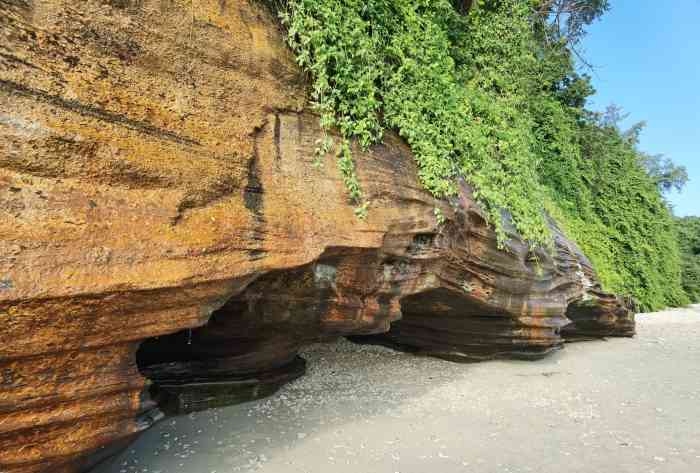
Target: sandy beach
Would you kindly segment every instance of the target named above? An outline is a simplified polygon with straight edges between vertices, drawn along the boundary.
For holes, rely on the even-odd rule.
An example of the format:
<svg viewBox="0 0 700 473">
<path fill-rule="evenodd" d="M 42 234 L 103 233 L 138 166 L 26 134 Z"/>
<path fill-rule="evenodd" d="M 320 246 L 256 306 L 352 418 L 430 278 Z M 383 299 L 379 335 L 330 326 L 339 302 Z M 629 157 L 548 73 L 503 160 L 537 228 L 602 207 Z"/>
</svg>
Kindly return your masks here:
<svg viewBox="0 0 700 473">
<path fill-rule="evenodd" d="M 700 471 L 700 305 L 688 308 L 638 316 L 638 338 L 568 344 L 565 349 L 541 361 L 497 361 L 474 364 L 459 364 L 396 352 L 382 347 L 355 345 L 347 341 L 309 346 L 301 355 L 308 360 L 309 373 L 268 399 L 165 420 L 146 433 L 123 454 L 97 469 L 97 473 L 226 473 L 256 471 L 266 473 L 437 473 L 465 472 L 534 473 L 576 472 L 617 473 L 692 473 Z"/>
</svg>

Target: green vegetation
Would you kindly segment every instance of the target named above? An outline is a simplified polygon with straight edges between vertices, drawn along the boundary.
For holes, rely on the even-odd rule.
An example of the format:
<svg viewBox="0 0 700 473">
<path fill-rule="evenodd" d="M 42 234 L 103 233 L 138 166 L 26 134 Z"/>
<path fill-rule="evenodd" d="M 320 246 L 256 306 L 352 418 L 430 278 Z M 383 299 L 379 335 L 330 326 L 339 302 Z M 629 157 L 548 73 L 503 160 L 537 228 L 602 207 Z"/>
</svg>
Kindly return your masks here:
<svg viewBox="0 0 700 473">
<path fill-rule="evenodd" d="M 691 302 L 696 303 L 700 303 L 700 217 L 687 217 L 678 219 L 682 265 L 682 281 L 683 287 Z"/>
<path fill-rule="evenodd" d="M 563 224 L 569 236 L 578 242 L 585 254 L 591 259 L 605 286 L 616 293 L 634 295 L 644 310 L 653 310 L 668 306 L 684 305 L 688 301 L 680 283 L 680 258 L 675 222 L 660 189 L 663 185 L 644 167 L 643 155 L 635 149 L 637 133 L 621 133 L 617 127 L 617 121 L 605 116 L 590 114 L 586 121 L 580 124 L 578 132 L 579 154 L 551 154 L 541 169 L 542 180 L 550 190 L 551 199 L 556 205 L 551 211 Z"/>
<path fill-rule="evenodd" d="M 533 246 L 552 244 L 543 209 L 553 214 L 593 261 L 607 289 L 636 297 L 645 310 L 687 302 L 680 280 L 680 259 L 674 220 L 660 191 L 683 176 L 663 174 L 678 169 L 635 149 L 639 127 L 626 134 L 617 128 L 618 116 L 593 113 L 585 109 L 586 98 L 594 92 L 587 77 L 579 74 L 574 66 L 577 45 L 587 26 L 609 8 L 607 0 L 482 0 L 470 2 L 447 0 L 288 0 L 280 12 L 298 62 L 311 75 L 313 100 L 324 129 L 337 128 L 343 139 L 334 146 L 349 195 L 361 216 L 369 209 L 356 178 L 349 142 L 354 139 L 365 148 L 381 140 L 385 130 L 396 130 L 412 148 L 424 187 L 439 198 L 456 193 L 456 178 L 464 178 L 475 190 L 475 196 L 485 210 L 502 244 L 507 237 L 502 219 L 506 210 L 518 230 Z M 326 139 L 320 141 L 320 155 L 325 155 L 331 147 Z M 472 8 L 463 16 L 459 11 L 468 3 Z"/>
</svg>

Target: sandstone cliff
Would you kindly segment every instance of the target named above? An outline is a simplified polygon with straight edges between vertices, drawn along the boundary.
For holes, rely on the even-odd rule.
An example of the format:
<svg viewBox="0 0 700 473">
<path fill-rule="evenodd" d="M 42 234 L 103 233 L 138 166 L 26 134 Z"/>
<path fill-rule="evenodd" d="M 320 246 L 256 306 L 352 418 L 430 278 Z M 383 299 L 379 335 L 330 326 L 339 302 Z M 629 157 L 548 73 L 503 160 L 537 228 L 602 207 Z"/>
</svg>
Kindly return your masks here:
<svg viewBox="0 0 700 473">
<path fill-rule="evenodd" d="M 593 270 L 575 246 L 558 232 L 555 252 L 532 254 L 514 232 L 505 252 L 501 251 L 466 185 L 452 202 L 437 201 L 420 188 L 410 150 L 394 135 L 367 153 L 355 151 L 359 177 L 371 204 L 367 220 L 356 219 L 332 157 L 314 167 L 314 151 L 321 132 L 315 116 L 305 111 L 305 83 L 267 9 L 247 0 L 0 0 L 0 472 L 82 471 L 124 445 L 163 416 L 140 370 L 157 382 L 162 407 L 180 412 L 262 395 L 304 371 L 296 353 L 301 344 L 337 336 L 388 333 L 382 341 L 437 355 L 470 360 L 504 356 L 539 356 L 561 346 L 564 334 L 587 336 L 634 334 L 633 316 L 624 301 L 601 292 Z M 438 223 L 433 209 L 439 208 L 447 220 Z"/>
</svg>

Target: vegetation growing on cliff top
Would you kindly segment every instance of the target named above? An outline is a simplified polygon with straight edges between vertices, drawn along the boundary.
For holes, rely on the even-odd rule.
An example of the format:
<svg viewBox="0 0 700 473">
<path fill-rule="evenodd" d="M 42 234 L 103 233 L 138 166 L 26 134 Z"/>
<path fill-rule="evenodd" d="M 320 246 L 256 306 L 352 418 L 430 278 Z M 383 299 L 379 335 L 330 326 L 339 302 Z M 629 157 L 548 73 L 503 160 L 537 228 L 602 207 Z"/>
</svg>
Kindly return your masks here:
<svg viewBox="0 0 700 473">
<path fill-rule="evenodd" d="M 586 99 L 593 91 L 587 78 L 578 74 L 574 66 L 575 47 L 586 26 L 608 8 L 608 0 L 475 0 L 468 15 L 460 15 L 452 0 L 289 0 L 281 15 L 299 63 L 312 77 L 312 96 L 324 128 L 338 128 L 344 140 L 337 148 L 344 179 L 354 201 L 360 205 L 364 199 L 356 178 L 348 141 L 355 138 L 365 148 L 380 140 L 385 129 L 396 130 L 413 149 L 423 186 L 439 198 L 454 194 L 457 177 L 471 184 L 503 243 L 506 238 L 501 212 L 507 210 L 520 233 L 534 245 L 550 245 L 551 239 L 542 208 L 552 212 L 595 264 L 607 289 L 636 297 L 646 310 L 686 302 L 680 281 L 680 259 L 673 219 L 642 153 L 637 150 L 635 141 L 601 116 L 585 110 Z"/>
<path fill-rule="evenodd" d="M 682 264 L 682 281 L 683 287 L 692 303 L 700 303 L 700 217 L 686 217 L 678 219 Z"/>
</svg>

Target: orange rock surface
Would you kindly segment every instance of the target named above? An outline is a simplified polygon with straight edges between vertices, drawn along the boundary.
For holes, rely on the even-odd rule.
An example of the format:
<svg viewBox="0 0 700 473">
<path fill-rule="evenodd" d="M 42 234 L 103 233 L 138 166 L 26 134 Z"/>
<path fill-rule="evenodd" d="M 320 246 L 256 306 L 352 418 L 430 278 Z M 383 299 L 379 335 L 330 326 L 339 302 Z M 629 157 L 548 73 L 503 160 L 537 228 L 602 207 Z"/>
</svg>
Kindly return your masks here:
<svg viewBox="0 0 700 473">
<path fill-rule="evenodd" d="M 545 353 L 560 346 L 570 304 L 590 299 L 595 277 L 574 245 L 560 235 L 554 256 L 541 252 L 539 269 L 524 243 L 514 233 L 507 252 L 496 249 L 495 238 L 465 187 L 453 202 L 436 201 L 419 186 L 411 153 L 395 135 L 367 152 L 355 151 L 359 178 L 370 204 L 367 220 L 355 217 L 332 157 L 314 167 L 314 151 L 321 132 L 316 117 L 306 111 L 305 83 L 270 13 L 257 2 L 242 0 L 0 0 L 0 472 L 81 471 L 120 448 L 162 416 L 137 365 L 137 347 L 173 341 L 172 350 L 181 360 L 180 380 L 236 379 L 289 366 L 302 343 L 334 336 L 385 332 L 394 323 L 389 338 L 431 353 L 470 358 Z M 619 299 L 600 293 L 587 310 L 570 310 L 572 320 L 579 316 L 589 336 L 598 324 L 626 329 L 606 331 L 605 335 L 633 334 L 633 315 Z M 162 344 L 143 364 L 154 368 L 168 352 Z M 433 209 L 440 208 L 447 221 L 439 225 Z M 183 330 L 204 326 L 185 340 Z"/>
</svg>

